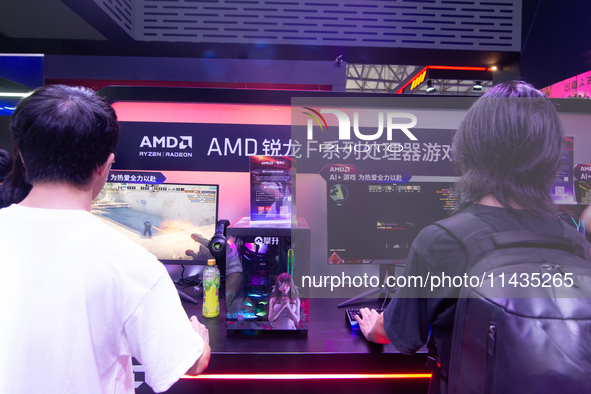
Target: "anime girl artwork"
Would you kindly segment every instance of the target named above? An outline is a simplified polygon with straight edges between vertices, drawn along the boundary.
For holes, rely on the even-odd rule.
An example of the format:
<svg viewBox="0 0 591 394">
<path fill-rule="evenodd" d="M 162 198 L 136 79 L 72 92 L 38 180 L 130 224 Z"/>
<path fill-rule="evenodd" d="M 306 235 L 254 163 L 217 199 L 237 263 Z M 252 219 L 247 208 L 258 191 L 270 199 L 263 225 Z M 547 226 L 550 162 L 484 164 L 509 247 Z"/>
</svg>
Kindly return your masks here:
<svg viewBox="0 0 591 394">
<path fill-rule="evenodd" d="M 292 276 L 288 273 L 282 273 L 277 278 L 273 291 L 270 296 L 269 303 L 269 314 L 268 319 L 270 323 L 274 323 L 273 330 L 295 330 L 300 320 L 300 312 L 301 302 L 299 293 L 294 283 Z"/>
</svg>

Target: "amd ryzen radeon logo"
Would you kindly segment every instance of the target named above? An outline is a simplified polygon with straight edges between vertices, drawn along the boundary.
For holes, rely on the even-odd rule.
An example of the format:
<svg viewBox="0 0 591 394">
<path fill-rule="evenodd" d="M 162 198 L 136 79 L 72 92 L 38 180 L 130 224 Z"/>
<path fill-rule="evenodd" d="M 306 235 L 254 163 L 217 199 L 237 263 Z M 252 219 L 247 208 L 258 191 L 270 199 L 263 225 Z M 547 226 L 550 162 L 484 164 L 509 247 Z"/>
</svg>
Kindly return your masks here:
<svg viewBox="0 0 591 394">
<path fill-rule="evenodd" d="M 164 136 L 160 137 L 154 136 L 150 137 L 148 136 L 144 136 L 140 144 L 140 148 L 167 148 L 171 149 L 173 148 L 184 149 L 188 148 L 192 149 L 192 136 L 181 136 L 177 137 L 173 136 Z"/>
</svg>

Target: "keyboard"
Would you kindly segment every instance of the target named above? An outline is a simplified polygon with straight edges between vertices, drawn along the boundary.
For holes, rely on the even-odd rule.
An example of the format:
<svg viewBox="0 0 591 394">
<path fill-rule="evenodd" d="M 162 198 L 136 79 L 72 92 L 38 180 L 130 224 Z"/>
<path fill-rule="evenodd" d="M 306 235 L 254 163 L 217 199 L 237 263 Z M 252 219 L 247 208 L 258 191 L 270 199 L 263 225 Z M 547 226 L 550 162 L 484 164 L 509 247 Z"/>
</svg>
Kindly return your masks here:
<svg viewBox="0 0 591 394">
<path fill-rule="evenodd" d="M 355 318 L 354 316 L 359 314 L 359 309 L 346 309 L 345 312 L 345 319 L 347 323 L 351 330 L 352 331 L 360 331 L 359 324 Z M 382 313 L 385 309 L 377 308 L 369 308 L 371 309 L 375 309 L 378 313 Z"/>
</svg>

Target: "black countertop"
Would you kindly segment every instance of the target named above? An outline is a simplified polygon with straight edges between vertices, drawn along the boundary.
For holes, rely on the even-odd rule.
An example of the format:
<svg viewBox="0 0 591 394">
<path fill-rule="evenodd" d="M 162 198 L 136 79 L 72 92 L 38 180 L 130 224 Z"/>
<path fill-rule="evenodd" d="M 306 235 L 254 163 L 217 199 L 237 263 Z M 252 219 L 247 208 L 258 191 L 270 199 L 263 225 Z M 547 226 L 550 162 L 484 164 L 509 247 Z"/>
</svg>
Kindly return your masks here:
<svg viewBox="0 0 591 394">
<path fill-rule="evenodd" d="M 183 290 L 200 303 L 196 305 L 183 300 L 183 305 L 188 315 L 195 315 L 205 324 L 209 331 L 212 356 L 208 373 L 246 373 L 254 371 L 261 373 L 261 369 L 268 373 L 368 373 L 408 373 L 426 373 L 430 372 L 424 367 L 426 356 L 423 349 L 418 354 L 411 356 L 402 355 L 391 344 L 381 345 L 366 341 L 361 333 L 351 331 L 345 319 L 345 308 L 336 307 L 343 299 L 309 299 L 309 328 L 307 332 L 275 331 L 250 331 L 226 333 L 224 321 L 225 301 L 220 299 L 220 315 L 215 318 L 203 318 L 201 314 L 202 300 L 201 292 L 189 287 Z M 376 308 L 382 307 L 384 300 L 366 299 L 349 308 L 371 307 Z"/>
<path fill-rule="evenodd" d="M 309 299 L 309 329 L 307 333 L 268 331 L 226 333 L 224 319 L 225 303 L 223 298 L 220 303 L 220 317 L 206 319 L 201 316 L 202 293 L 190 287 L 183 289 L 187 294 L 200 302 L 196 305 L 183 300 L 183 305 L 188 315 L 195 315 L 208 327 L 212 352 L 209 365 L 204 374 L 195 379 L 183 377 L 168 390 L 167 394 L 209 393 L 270 394 L 322 394 L 333 392 L 344 394 L 370 393 L 375 394 L 403 393 L 408 394 L 423 394 L 428 392 L 430 370 L 425 367 L 426 355 L 421 353 L 409 356 L 399 353 L 391 344 L 381 345 L 367 342 L 360 332 L 352 332 L 345 321 L 345 308 L 336 307 L 343 299 Z M 136 394 L 153 394 L 151 388 L 143 382 L 142 373 L 136 375 Z M 382 301 L 366 299 L 351 307 L 357 308 L 365 306 L 377 308 L 382 306 Z M 413 377 L 405 374 L 422 374 Z M 368 374 L 364 378 L 358 374 Z"/>
</svg>

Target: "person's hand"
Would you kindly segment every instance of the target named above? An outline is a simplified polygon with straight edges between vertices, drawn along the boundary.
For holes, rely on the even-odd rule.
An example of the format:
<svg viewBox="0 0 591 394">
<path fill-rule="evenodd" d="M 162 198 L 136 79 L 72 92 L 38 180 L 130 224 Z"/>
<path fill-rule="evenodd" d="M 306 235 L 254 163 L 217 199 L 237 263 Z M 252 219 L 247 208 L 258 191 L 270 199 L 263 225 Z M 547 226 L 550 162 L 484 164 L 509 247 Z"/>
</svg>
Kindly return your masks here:
<svg viewBox="0 0 591 394">
<path fill-rule="evenodd" d="M 193 328 L 197 333 L 204 341 L 203 352 L 199 358 L 195 362 L 193 366 L 189 369 L 185 374 L 193 376 L 201 374 L 208 366 L 211 353 L 211 349 L 209 345 L 209 333 L 207 328 L 202 324 L 198 320 L 196 316 L 190 316 L 190 322 Z"/>
<path fill-rule="evenodd" d="M 361 308 L 359 312 L 361 316 L 357 315 L 354 316 L 357 321 L 359 325 L 360 330 L 366 339 L 371 340 L 369 335 L 377 321 L 380 315 L 375 309 Z"/>
<path fill-rule="evenodd" d="M 283 297 L 281 301 L 281 307 L 282 309 L 286 307 L 290 302 L 289 298 L 287 297 Z"/>
<path fill-rule="evenodd" d="M 209 344 L 209 333 L 207 328 L 203 324 L 199 322 L 196 316 L 191 316 L 190 321 L 193 328 L 201 337 L 204 341 L 205 343 Z"/>
<path fill-rule="evenodd" d="M 235 298 L 242 286 L 243 280 L 243 276 L 242 272 L 234 272 L 226 275 L 226 305 L 232 305 Z"/>
</svg>

